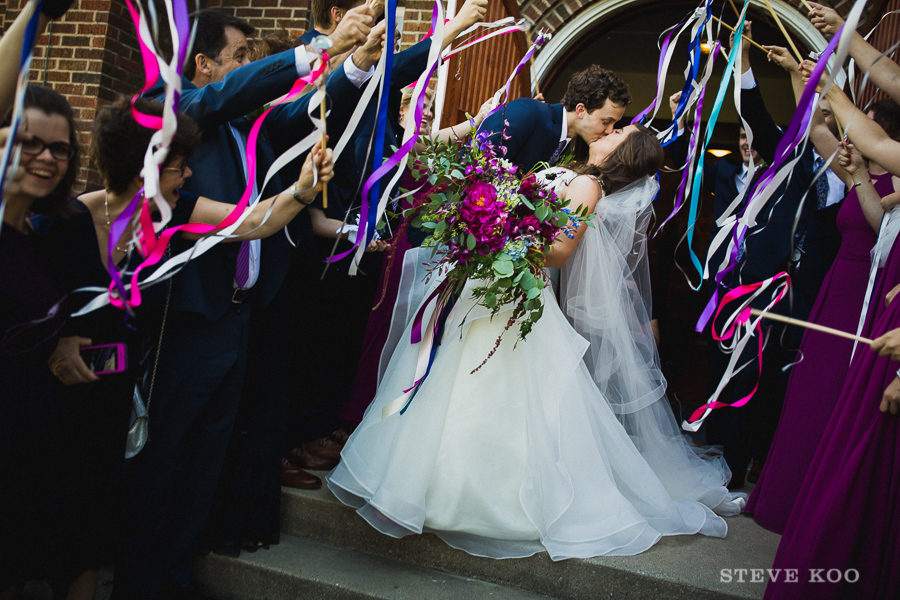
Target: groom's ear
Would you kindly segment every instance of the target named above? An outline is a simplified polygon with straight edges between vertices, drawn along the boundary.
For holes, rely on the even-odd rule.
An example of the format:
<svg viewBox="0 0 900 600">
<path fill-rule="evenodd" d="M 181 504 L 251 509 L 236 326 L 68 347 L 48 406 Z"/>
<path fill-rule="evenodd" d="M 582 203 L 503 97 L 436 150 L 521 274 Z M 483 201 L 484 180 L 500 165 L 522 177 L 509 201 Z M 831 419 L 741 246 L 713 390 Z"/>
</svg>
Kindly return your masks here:
<svg viewBox="0 0 900 600">
<path fill-rule="evenodd" d="M 587 113 L 587 109 L 583 103 L 578 103 L 575 108 L 575 112 L 576 116 L 580 119 L 584 117 Z"/>
</svg>

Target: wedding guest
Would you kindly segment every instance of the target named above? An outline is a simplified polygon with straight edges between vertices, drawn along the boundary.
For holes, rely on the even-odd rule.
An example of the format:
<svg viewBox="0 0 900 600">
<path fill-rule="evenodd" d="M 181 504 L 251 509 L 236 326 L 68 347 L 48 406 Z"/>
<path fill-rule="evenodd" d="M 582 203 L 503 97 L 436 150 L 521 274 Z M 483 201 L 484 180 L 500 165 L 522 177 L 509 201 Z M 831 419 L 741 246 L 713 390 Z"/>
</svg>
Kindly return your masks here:
<svg viewBox="0 0 900 600">
<path fill-rule="evenodd" d="M 783 409 L 774 441 L 760 478 L 749 499 L 747 510 L 759 524 L 778 533 L 782 533 L 843 386 L 856 344 L 850 341 L 807 329 L 800 347 L 801 361 L 793 366 Z M 845 169 L 838 165 L 833 167 L 844 179 L 850 192 L 837 214 L 837 223 L 843 241 L 836 259 L 824 280 L 809 318 L 811 322 L 843 331 L 856 332 L 864 308 L 872 264 L 872 250 L 876 244 L 884 213 L 881 199 L 900 198 L 900 181 L 873 161 L 867 165 L 857 151 L 852 162 L 847 160 Z M 820 155 L 832 156 L 840 144 L 817 111 L 810 136 Z M 882 126 L 889 125 L 895 139 L 900 138 L 900 106 L 889 100 L 874 105 L 869 117 Z M 792 75 L 797 93 L 802 93 L 803 85 L 799 66 L 784 48 L 773 48 L 770 54 Z"/>
<path fill-rule="evenodd" d="M 850 597 L 888 599 L 900 596 L 900 582 L 893 564 L 900 553 L 895 492 L 900 477 L 897 439 L 900 433 L 897 415 L 900 398 L 900 379 L 897 375 L 898 362 L 872 352 L 858 351 L 785 527 L 773 567 L 777 569 L 797 569 L 798 574 L 813 575 L 835 569 L 846 576 L 822 585 L 817 577 L 808 576 L 789 581 L 770 581 L 766 590 L 766 599 L 836 599 Z M 866 118 L 836 86 L 831 86 L 825 96 L 850 141 L 861 153 L 895 175 L 900 176 L 900 142 L 891 139 L 876 123 Z M 869 313 L 861 335 L 878 339 L 900 325 L 900 303 L 891 301 L 900 282 L 900 248 L 895 240 L 874 292 L 873 309 Z M 829 36 L 835 34 L 843 20 L 832 10 L 812 3 L 811 20 Z M 870 76 L 873 81 L 890 81 L 900 70 L 886 60 L 871 64 Z M 894 83 L 886 88 L 896 102 L 900 97 L 900 91 Z M 851 48 L 851 57 L 860 56 L 863 43 Z"/>
<path fill-rule="evenodd" d="M 59 458 L 64 449 L 59 447 L 59 433 L 69 425 L 60 421 L 58 388 L 47 364 L 69 312 L 65 290 L 52 265 L 57 258 L 40 245 L 27 218 L 28 213 L 57 214 L 65 211 L 66 201 L 78 170 L 78 144 L 71 106 L 61 95 L 49 89 L 30 85 L 25 92 L 23 120 L 17 143 L 22 156 L 18 168 L 7 172 L 8 183 L 3 195 L 4 214 L 0 230 L 0 408 L 0 564 L 0 599 L 13 600 L 21 584 L 30 579 L 58 579 L 62 562 L 59 551 L 60 507 L 65 500 L 59 493 Z M 77 600 L 92 599 L 90 582 L 80 577 L 69 587 L 68 597 Z M 0 129 L 0 141 L 5 143 L 10 129 Z"/>
<path fill-rule="evenodd" d="M 126 504 L 125 546 L 119 557 L 114 597 L 152 598 L 190 592 L 194 580 L 189 565 L 210 510 L 237 411 L 247 362 L 252 313 L 260 316 L 280 288 L 291 248 L 283 235 L 265 240 L 217 246 L 184 266 L 172 286 L 166 349 L 159 354 L 159 370 L 167 375 L 154 381 L 152 429 L 168 432 L 147 447 L 134 459 Z M 256 180 L 247 180 L 250 167 L 246 146 L 252 123 L 244 117 L 289 91 L 298 77 L 309 73 L 309 57 L 302 46 L 249 64 L 246 36 L 254 31 L 246 22 L 222 12 L 208 10 L 197 13 L 195 38 L 185 66 L 178 108 L 195 120 L 202 133 L 201 143 L 187 165 L 195 175 L 186 182 L 184 190 L 235 205 L 248 186 L 253 198 L 274 196 L 286 188 L 277 174 L 265 183 L 266 172 L 277 156 L 313 130 L 307 111 L 310 95 L 270 110 L 256 147 Z M 333 136 L 339 136 L 348 121 L 374 59 L 366 50 L 357 55 L 329 77 L 326 87 L 333 105 L 329 122 Z M 340 52 L 367 38 L 371 17 L 363 7 L 347 18 L 331 38 Z M 164 92 L 161 80 L 146 95 L 160 99 Z M 187 250 L 187 243 L 175 243 L 174 252 Z M 260 321 L 256 335 L 263 335 L 264 324 Z"/>
</svg>

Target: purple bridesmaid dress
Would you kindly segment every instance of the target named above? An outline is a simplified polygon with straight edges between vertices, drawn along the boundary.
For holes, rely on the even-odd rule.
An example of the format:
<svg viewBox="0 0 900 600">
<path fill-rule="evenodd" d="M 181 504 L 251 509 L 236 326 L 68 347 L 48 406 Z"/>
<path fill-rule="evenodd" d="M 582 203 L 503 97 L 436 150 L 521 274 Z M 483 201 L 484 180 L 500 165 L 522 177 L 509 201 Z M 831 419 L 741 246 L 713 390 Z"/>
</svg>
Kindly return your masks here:
<svg viewBox="0 0 900 600">
<path fill-rule="evenodd" d="M 757 523 L 770 530 L 782 533 L 816 450 L 831 416 L 849 370 L 853 341 L 806 329 L 800 350 L 803 358 L 793 369 L 777 431 L 761 476 L 750 497 L 745 512 L 752 513 Z M 811 322 L 849 332 L 856 332 L 867 285 L 871 260 L 870 253 L 878 238 L 866 220 L 854 189 L 853 189 L 843 203 L 837 217 L 837 224 L 842 236 L 842 244 L 835 260 L 825 279 L 810 316 Z M 890 173 L 874 177 L 876 190 L 882 197 L 893 191 Z M 866 347 L 858 347 L 856 352 L 866 351 Z M 869 312 L 875 311 L 876 298 Z"/>
<path fill-rule="evenodd" d="M 900 554 L 900 416 L 881 413 L 879 407 L 884 390 L 897 376 L 898 363 L 861 347 L 855 356 L 847 379 L 787 522 L 773 567 L 773 573 L 778 573 L 778 580 L 769 582 L 765 596 L 767 600 L 798 600 L 809 598 L 824 600 L 851 598 L 871 600 L 900 598 L 900 571 L 896 567 Z M 883 300 L 884 294 L 900 282 L 900 245 L 895 244 L 882 276 L 883 285 L 872 301 L 879 314 L 868 336 L 874 338 L 900 326 L 900 301 L 895 300 L 885 310 Z"/>
</svg>

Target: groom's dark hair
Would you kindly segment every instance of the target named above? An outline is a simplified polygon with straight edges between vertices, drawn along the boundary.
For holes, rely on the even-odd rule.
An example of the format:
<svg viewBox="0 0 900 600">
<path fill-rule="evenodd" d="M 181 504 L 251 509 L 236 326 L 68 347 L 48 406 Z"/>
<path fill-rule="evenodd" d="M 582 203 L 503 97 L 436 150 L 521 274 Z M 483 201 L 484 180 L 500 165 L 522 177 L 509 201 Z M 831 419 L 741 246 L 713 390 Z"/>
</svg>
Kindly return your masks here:
<svg viewBox="0 0 900 600">
<path fill-rule="evenodd" d="M 598 65 L 592 65 L 572 76 L 565 95 L 561 102 L 568 111 L 574 111 L 576 106 L 580 103 L 590 112 L 603 107 L 607 100 L 616 105 L 622 107 L 627 106 L 632 100 L 627 83 L 612 72 Z"/>
</svg>

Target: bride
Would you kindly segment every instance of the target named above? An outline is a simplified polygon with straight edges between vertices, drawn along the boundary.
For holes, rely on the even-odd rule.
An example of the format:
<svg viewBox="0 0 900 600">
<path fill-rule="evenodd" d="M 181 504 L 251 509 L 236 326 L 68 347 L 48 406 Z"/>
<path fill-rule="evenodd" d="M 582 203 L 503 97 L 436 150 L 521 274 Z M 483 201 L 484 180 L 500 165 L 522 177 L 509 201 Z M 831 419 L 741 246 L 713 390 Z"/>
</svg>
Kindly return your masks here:
<svg viewBox="0 0 900 600">
<path fill-rule="evenodd" d="M 506 332 L 496 353 L 474 375 L 507 323 L 512 306 L 494 316 L 471 298 L 471 281 L 450 314 L 434 365 L 407 410 L 382 419 L 382 409 L 412 385 L 420 347 L 409 344 L 410 322 L 389 363 L 372 404 L 344 448 L 341 463 L 326 477 L 331 491 L 378 530 L 393 537 L 432 531 L 452 546 L 475 555 L 497 558 L 525 557 L 546 550 L 554 560 L 605 555 L 631 555 L 645 551 L 665 535 L 702 534 L 724 538 L 728 527 L 719 515 L 739 514 L 744 500 L 724 488 L 731 475 L 722 460 L 702 460 L 681 435 L 665 395 L 665 384 L 649 325 L 650 314 L 645 235 L 658 185 L 653 176 L 663 164 L 664 153 L 652 132 L 633 124 L 591 144 L 590 164 L 569 169 L 549 169 L 541 174 L 559 193 L 594 212 L 593 228 L 581 223 L 573 239 L 561 236 L 547 256 L 547 267 L 561 267 L 560 302 L 544 287 L 544 313 L 525 341 L 517 342 L 517 327 Z"/>
</svg>

